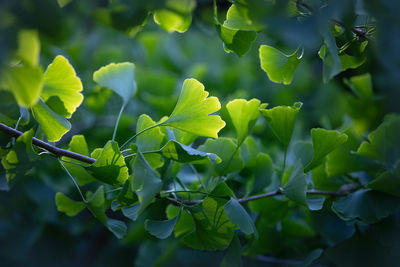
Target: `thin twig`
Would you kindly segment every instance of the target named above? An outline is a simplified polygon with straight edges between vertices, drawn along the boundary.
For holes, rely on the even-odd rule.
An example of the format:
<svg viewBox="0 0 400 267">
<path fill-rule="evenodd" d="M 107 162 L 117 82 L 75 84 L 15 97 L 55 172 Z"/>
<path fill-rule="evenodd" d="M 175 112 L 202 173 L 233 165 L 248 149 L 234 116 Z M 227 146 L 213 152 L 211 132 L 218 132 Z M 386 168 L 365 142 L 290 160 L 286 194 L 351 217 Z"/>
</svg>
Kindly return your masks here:
<svg viewBox="0 0 400 267">
<path fill-rule="evenodd" d="M 84 162 L 89 164 L 93 164 L 96 160 L 87 156 L 86 156 L 66 150 L 58 148 L 47 143 L 34 137 L 32 139 L 32 144 L 36 146 L 44 149 L 59 157 L 63 156 Z M 11 136 L 17 138 L 24 134 L 23 133 L 19 131 L 0 123 L 0 131 L 5 133 Z"/>
</svg>

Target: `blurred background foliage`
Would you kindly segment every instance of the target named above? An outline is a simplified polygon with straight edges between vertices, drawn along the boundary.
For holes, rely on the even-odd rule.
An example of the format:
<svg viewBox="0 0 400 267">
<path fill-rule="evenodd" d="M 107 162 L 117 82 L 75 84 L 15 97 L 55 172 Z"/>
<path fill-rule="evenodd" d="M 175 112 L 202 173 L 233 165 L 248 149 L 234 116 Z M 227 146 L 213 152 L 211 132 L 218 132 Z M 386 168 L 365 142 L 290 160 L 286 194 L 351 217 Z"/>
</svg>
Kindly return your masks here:
<svg viewBox="0 0 400 267">
<path fill-rule="evenodd" d="M 386 113 L 400 113 L 400 90 L 400 40 L 399 1 L 371 0 L 304 1 L 309 8 L 299 5 L 295 7 L 306 14 L 300 21 L 290 14 L 295 1 L 251 1 L 251 15 L 255 22 L 266 26 L 252 41 L 248 52 L 241 56 L 226 52 L 215 23 L 213 2 L 208 0 L 193 1 L 193 6 L 179 12 L 180 19 L 191 26 L 183 34 L 153 21 L 153 14 L 159 12 L 160 19 L 175 1 L 153 0 L 146 1 L 124 0 L 81 1 L 75 0 L 2 0 L 0 6 L 0 64 L 9 61 L 17 47 L 17 35 L 20 29 L 37 29 L 41 43 L 40 64 L 48 65 L 59 53 L 69 59 L 83 83 L 85 101 L 71 119 L 72 129 L 57 145 L 65 147 L 74 134 L 84 134 L 91 151 L 109 141 L 121 100 L 110 91 L 95 84 L 92 77 L 94 71 L 111 62 L 131 61 L 136 64 L 137 97 L 132 98 L 121 119 L 117 140 L 121 143 L 132 135 L 139 114 L 147 113 L 156 121 L 173 111 L 184 78 L 193 77 L 202 82 L 210 94 L 219 98 L 223 107 L 220 114 L 227 123 L 220 136 L 234 136 L 234 130 L 225 106 L 230 100 L 237 98 L 257 98 L 271 106 L 290 105 L 299 100 L 304 103 L 295 127 L 294 140 L 310 140 L 309 128 L 316 127 L 331 129 L 351 125 L 356 134 L 364 137 L 381 123 Z M 36 265 L 41 266 L 111 266 L 122 266 L 134 264 L 138 266 L 151 266 L 155 264 L 181 266 L 213 266 L 222 260 L 224 253 L 196 251 L 185 247 L 172 238 L 160 241 L 149 235 L 143 227 L 144 217 L 158 218 L 165 208 L 165 203 L 156 201 L 136 222 L 130 222 L 127 236 L 119 241 L 87 211 L 71 218 L 57 211 L 54 201 L 55 192 L 60 191 L 77 197 L 75 188 L 55 160 L 44 160 L 25 177 L 19 177 L 9 192 L 4 171 L 0 173 L 0 260 L 2 266 Z M 269 203 L 276 200 L 267 199 L 264 204 L 279 208 L 279 212 L 292 212 L 291 218 L 280 222 L 283 232 L 271 225 L 271 221 L 279 221 L 285 216 L 274 210 L 275 218 L 258 222 L 261 226 L 260 239 L 247 248 L 247 255 L 255 256 L 263 254 L 281 258 L 303 260 L 310 250 L 319 246 L 320 238 L 335 246 L 325 253 L 322 263 L 349 264 L 356 266 L 367 266 L 377 262 L 388 263 L 399 255 L 399 212 L 371 227 L 360 224 L 354 230 L 330 212 L 293 209 L 287 202 Z M 331 24 L 330 18 L 340 19 L 345 35 L 336 39 L 339 47 L 355 36 L 349 30 L 355 25 L 373 25 L 373 31 L 359 38 L 369 41 L 364 53 L 365 61 L 360 67 L 343 71 L 327 81 L 323 82 L 323 62 L 317 54 L 324 41 L 320 33 L 320 25 Z M 287 54 L 291 54 L 300 46 L 305 52 L 290 85 L 272 83 L 261 68 L 258 49 L 263 43 L 272 46 Z M 264 121 L 260 119 L 253 130 L 253 134 L 275 160 L 280 162 L 282 155 L 280 146 Z M 372 94 L 364 98 L 351 82 L 351 78 L 366 73 L 371 74 Z M 217 1 L 218 17 L 223 22 L 227 11 L 233 1 Z M 244 257 L 245 266 L 262 266 L 266 263 L 251 257 Z M 20 112 L 11 110 L 6 122 L 15 123 Z M 310 10 L 326 5 L 317 15 L 306 15 Z M 8 94 L 2 91 L 1 105 L 6 106 Z M 0 133 L 1 145 L 8 143 L 9 137 Z"/>
</svg>

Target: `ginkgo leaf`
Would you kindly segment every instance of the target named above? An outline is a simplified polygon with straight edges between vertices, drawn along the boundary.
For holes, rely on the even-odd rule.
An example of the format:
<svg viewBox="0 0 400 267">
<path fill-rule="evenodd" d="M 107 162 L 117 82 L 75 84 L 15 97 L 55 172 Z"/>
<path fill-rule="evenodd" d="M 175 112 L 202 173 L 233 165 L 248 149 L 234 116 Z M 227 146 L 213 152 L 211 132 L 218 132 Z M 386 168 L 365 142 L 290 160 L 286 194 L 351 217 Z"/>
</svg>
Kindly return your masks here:
<svg viewBox="0 0 400 267">
<path fill-rule="evenodd" d="M 395 196 L 400 197 L 400 159 L 393 170 L 384 172 L 374 180 L 367 184 L 366 187 L 383 192 L 391 194 Z"/>
<path fill-rule="evenodd" d="M 260 101 L 257 99 L 253 99 L 249 101 L 242 99 L 236 99 L 229 102 L 226 106 L 227 109 L 237 133 L 238 146 L 242 143 L 249 133 L 254 125 L 260 114 L 259 109 L 260 105 Z M 262 106 L 266 108 L 266 105 Z"/>
<path fill-rule="evenodd" d="M 180 216 L 179 215 L 171 219 L 161 221 L 151 220 L 147 219 L 145 222 L 145 229 L 151 234 L 156 237 L 160 239 L 164 239 L 170 236 L 174 229 L 175 225 L 178 220 Z"/>
<path fill-rule="evenodd" d="M 307 206 L 306 191 L 307 187 L 306 176 L 303 172 L 303 168 L 300 162 L 297 162 L 287 181 L 283 186 L 283 193 L 290 199 L 296 202 L 305 206 Z"/>
<path fill-rule="evenodd" d="M 232 4 L 230 8 L 228 10 L 226 15 L 226 19 L 223 24 L 223 26 L 229 29 L 233 30 L 254 31 L 259 31 L 263 29 L 265 27 L 262 25 L 257 25 L 252 22 L 248 16 L 248 10 L 244 8 L 239 10 L 239 9 L 236 4 Z"/>
<path fill-rule="evenodd" d="M 218 138 L 218 132 L 225 126 L 225 122 L 217 115 L 209 115 L 219 110 L 221 107 L 219 100 L 215 97 L 208 97 L 208 92 L 204 90 L 204 85 L 195 79 L 186 79 L 183 84 L 182 90 L 177 103 L 172 113 L 166 121 L 159 124 L 161 125 L 170 126 L 181 130 L 201 136 L 216 138 Z"/>
<path fill-rule="evenodd" d="M 43 89 L 40 96 L 53 111 L 69 119 L 83 100 L 83 95 L 80 93 L 83 89 L 80 78 L 76 76 L 75 70 L 66 58 L 60 55 L 58 55 L 51 64 L 49 64 L 44 75 Z"/>
<path fill-rule="evenodd" d="M 186 31 L 190 27 L 192 19 L 191 13 L 194 9 L 197 3 L 193 0 L 165 0 L 165 8 L 156 10 L 154 11 L 153 16 L 154 21 L 159 25 L 165 30 L 170 33 L 176 31 L 182 33 Z"/>
<path fill-rule="evenodd" d="M 193 148 L 180 143 L 174 140 L 170 140 L 160 149 L 160 153 L 165 157 L 182 163 L 191 163 L 193 164 L 198 163 L 202 163 L 206 160 L 212 163 L 216 162 L 218 163 L 222 161 L 216 154 L 204 152 Z"/>
<path fill-rule="evenodd" d="M 257 239 L 258 235 L 257 230 L 255 226 L 253 221 L 247 212 L 241 205 L 237 200 L 231 197 L 229 201 L 224 205 L 224 210 L 230 221 L 234 224 L 238 226 L 240 230 L 244 232 L 246 234 L 254 234 Z"/>
<path fill-rule="evenodd" d="M 120 95 L 123 100 L 123 105 L 126 105 L 136 90 L 136 85 L 134 72 L 135 68 L 135 64 L 128 62 L 121 63 L 111 63 L 107 65 L 102 67 L 98 70 L 94 72 L 93 76 L 93 80 L 100 85 L 107 88 L 112 90 L 119 95 Z"/>
<path fill-rule="evenodd" d="M 97 149 L 92 152 L 91 157 L 95 158 L 96 162 L 92 165 L 87 168 L 94 178 L 106 183 L 116 186 L 120 186 L 125 183 L 128 178 L 128 169 L 125 163 L 124 157 L 122 155 L 119 149 L 118 143 L 114 141 L 109 141 L 104 147 L 103 149 Z"/>
<path fill-rule="evenodd" d="M 274 133 L 283 145 L 286 150 L 291 140 L 296 117 L 302 105 L 302 102 L 297 102 L 292 106 L 278 106 L 271 109 L 260 109 L 261 113 L 264 117 L 268 123 Z"/>
<path fill-rule="evenodd" d="M 43 71 L 39 66 L 35 67 L 27 65 L 20 65 L 7 68 L 3 71 L 0 82 L 0 86 L 9 91 L 13 94 L 18 104 L 19 105 L 28 108 L 36 104 L 39 98 L 40 94 L 42 90 L 43 80 Z"/>
<path fill-rule="evenodd" d="M 71 129 L 71 124 L 67 119 L 60 115 L 55 112 L 50 108 L 40 99 L 36 105 L 32 107 L 33 116 L 36 120 L 40 124 L 43 131 L 46 135 L 48 140 L 54 142 L 59 141 L 63 135 Z"/>
<path fill-rule="evenodd" d="M 313 143 L 313 157 L 310 163 L 305 167 L 304 172 L 308 172 L 317 166 L 322 163 L 323 159 L 331 152 L 346 142 L 348 138 L 346 134 L 338 132 L 339 131 L 320 129 L 322 128 L 315 128 L 311 130 L 312 141 Z"/>
<path fill-rule="evenodd" d="M 261 67 L 267 74 L 269 78 L 272 82 L 278 83 L 282 83 L 286 85 L 291 83 L 293 77 L 296 69 L 302 58 L 302 54 L 297 49 L 292 55 L 287 55 L 276 49 L 270 46 L 265 45 L 261 45 L 259 49 L 259 55 L 260 59 Z"/>
<path fill-rule="evenodd" d="M 39 61 L 40 47 L 40 43 L 38 35 L 38 32 L 35 30 L 22 30 L 18 32 L 18 46 L 17 55 L 22 61 L 31 65 L 32 66 L 37 66 Z"/>
<path fill-rule="evenodd" d="M 66 215 L 70 216 L 74 216 L 76 215 L 85 208 L 85 206 L 84 202 L 80 201 L 76 201 L 72 200 L 59 191 L 58 193 L 56 193 L 55 201 L 57 206 L 58 211 L 66 213 Z"/>
</svg>

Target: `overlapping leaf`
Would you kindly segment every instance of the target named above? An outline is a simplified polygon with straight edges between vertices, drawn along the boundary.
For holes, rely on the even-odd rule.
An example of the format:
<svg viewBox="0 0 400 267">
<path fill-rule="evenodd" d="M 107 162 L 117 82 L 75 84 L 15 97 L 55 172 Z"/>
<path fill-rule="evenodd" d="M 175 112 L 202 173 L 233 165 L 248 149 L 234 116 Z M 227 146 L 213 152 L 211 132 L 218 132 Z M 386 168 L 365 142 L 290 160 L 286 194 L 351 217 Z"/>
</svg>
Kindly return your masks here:
<svg viewBox="0 0 400 267">
<path fill-rule="evenodd" d="M 246 234 L 254 234 L 257 238 L 258 236 L 257 230 L 256 228 L 253 221 L 247 212 L 241 205 L 237 200 L 231 197 L 229 201 L 224 205 L 224 210 L 230 221 L 234 224 L 238 226 L 240 230 L 244 232 Z"/>
<path fill-rule="evenodd" d="M 55 197 L 55 201 L 57 206 L 58 211 L 66 213 L 66 215 L 70 216 L 74 216 L 76 215 L 85 208 L 85 206 L 84 202 L 80 201 L 76 201 L 72 200 L 60 192 L 58 192 Z"/>
</svg>

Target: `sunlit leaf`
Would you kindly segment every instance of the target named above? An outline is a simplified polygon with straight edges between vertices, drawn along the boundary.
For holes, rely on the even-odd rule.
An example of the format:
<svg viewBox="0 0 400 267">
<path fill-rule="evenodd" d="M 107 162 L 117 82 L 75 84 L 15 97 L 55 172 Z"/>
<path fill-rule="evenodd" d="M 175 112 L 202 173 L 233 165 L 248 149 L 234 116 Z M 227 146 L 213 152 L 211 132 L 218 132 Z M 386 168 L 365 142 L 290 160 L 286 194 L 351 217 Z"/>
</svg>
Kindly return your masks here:
<svg viewBox="0 0 400 267">
<path fill-rule="evenodd" d="M 76 215 L 85 208 L 85 204 L 81 201 L 76 201 L 72 200 L 60 192 L 58 192 L 55 197 L 55 201 L 57 206 L 58 211 L 66 213 L 66 215 L 70 216 L 74 216 Z"/>
<path fill-rule="evenodd" d="M 259 31 L 263 29 L 265 27 L 262 25 L 257 25 L 253 23 L 252 22 L 248 16 L 248 12 L 247 9 L 243 8 L 239 9 L 235 4 L 232 4 L 230 8 L 229 8 L 227 12 L 226 19 L 223 24 L 223 26 L 229 29 L 233 30 L 254 31 Z"/>
<path fill-rule="evenodd" d="M 59 141 L 63 135 L 71 129 L 71 125 L 69 121 L 64 117 L 60 115 L 55 112 L 45 103 L 40 99 L 35 106 L 32 107 L 33 115 L 36 121 L 40 124 L 43 131 L 46 135 L 48 140 L 54 142 Z"/>
<path fill-rule="evenodd" d="M 216 162 L 218 163 L 222 161 L 216 154 L 204 152 L 182 144 L 174 140 L 169 140 L 160 150 L 160 151 L 164 157 L 180 162 L 185 163 L 192 163 L 192 164 L 205 162 L 204 161 L 213 163 Z"/>
<path fill-rule="evenodd" d="M 314 150 L 312 161 L 305 167 L 304 172 L 308 172 L 317 166 L 322 163 L 322 161 L 328 154 L 334 150 L 339 147 L 347 141 L 348 137 L 346 134 L 337 131 L 331 130 L 327 130 L 320 128 L 315 128 L 311 130 L 312 141 L 313 143 L 313 152 Z"/>
<path fill-rule="evenodd" d="M 80 93 L 83 89 L 80 78 L 76 76 L 76 73 L 73 67 L 65 57 L 58 55 L 51 64 L 49 64 L 44 75 L 43 89 L 40 96 L 53 111 L 69 119 L 83 100 L 83 95 Z"/>
<path fill-rule="evenodd" d="M 196 3 L 194 0 L 167 0 L 165 4 L 166 7 L 163 9 L 156 10 L 153 15 L 154 21 L 158 24 L 165 30 L 170 33 L 176 31 L 182 33 L 186 31 L 190 26 L 192 19 L 191 13 L 195 7 Z"/>
<path fill-rule="evenodd" d="M 151 129 L 144 132 L 136 138 L 136 144 L 141 152 L 152 151 L 159 150 L 164 138 L 164 135 L 158 126 L 155 128 Z M 142 114 L 138 119 L 136 127 L 136 132 L 139 132 L 143 130 L 156 124 L 148 115 Z M 164 162 L 159 154 L 155 153 L 145 154 L 144 156 L 146 160 L 150 165 L 150 166 L 154 168 L 158 168 L 162 166 Z"/>
<path fill-rule="evenodd" d="M 17 101 L 18 105 L 28 108 L 36 104 L 39 99 L 40 94 L 42 90 L 43 80 L 43 72 L 40 66 L 35 67 L 27 65 L 20 65 L 6 68 L 2 71 L 1 82 L 0 86 L 9 91 L 12 92 L 14 96 Z"/>
<path fill-rule="evenodd" d="M 244 140 L 250 132 L 260 114 L 259 109 L 260 105 L 260 101 L 257 99 L 253 99 L 249 101 L 242 99 L 236 99 L 229 102 L 226 107 L 231 118 L 234 126 L 236 130 L 238 143 L 240 145 Z"/>
<path fill-rule="evenodd" d="M 107 65 L 102 67 L 98 70 L 94 72 L 93 77 L 94 81 L 102 86 L 112 90 L 120 96 L 123 100 L 123 105 L 126 105 L 136 90 L 135 73 L 134 75 L 135 68 L 135 64 L 128 62 L 121 63 L 111 63 Z"/>
<path fill-rule="evenodd" d="M 101 181 L 115 186 L 119 186 L 123 185 L 128 178 L 128 169 L 125 163 L 124 157 L 122 155 L 119 149 L 118 143 L 114 141 L 109 141 L 104 147 L 103 149 L 99 149 L 92 152 L 91 156 L 96 159 L 95 163 L 87 168 L 92 176 L 96 179 Z"/>
<path fill-rule="evenodd" d="M 18 46 L 17 55 L 23 62 L 27 63 L 32 66 L 37 66 L 39 61 L 40 49 L 40 40 L 39 42 L 38 32 L 35 30 L 22 30 L 18 32 Z"/>
<path fill-rule="evenodd" d="M 286 150 L 291 140 L 296 117 L 302 105 L 302 102 L 296 102 L 292 107 L 288 106 L 278 106 L 271 109 L 260 109 L 261 113 L 264 117 L 270 126 L 272 130 L 277 137 L 284 146 Z"/>
<path fill-rule="evenodd" d="M 223 39 L 225 51 L 229 53 L 229 52 L 233 51 L 234 52 L 240 57 L 244 56 L 249 50 L 253 41 L 255 41 L 257 34 L 256 32 L 252 31 L 232 30 L 225 27 L 221 25 L 219 25 L 219 31 L 222 41 Z"/>
<path fill-rule="evenodd" d="M 246 211 L 241 205 L 238 201 L 231 197 L 229 201 L 224 205 L 224 210 L 230 221 L 234 224 L 238 226 L 240 230 L 244 232 L 246 234 L 254 234 L 257 238 L 258 236 L 257 229 L 256 229 L 253 221 L 249 215 Z"/>
<path fill-rule="evenodd" d="M 297 49 L 292 55 L 287 55 L 276 49 L 270 46 L 265 45 L 261 45 L 259 49 L 259 53 L 261 68 L 266 72 L 268 76 L 271 81 L 277 83 L 290 84 L 292 80 L 297 67 L 301 60 L 302 55 Z"/>
<path fill-rule="evenodd" d="M 198 81 L 194 79 L 186 79 L 183 84 L 182 90 L 177 103 L 172 113 L 168 119 L 160 124 L 161 125 L 170 126 L 200 136 L 216 138 L 218 137 L 218 132 L 225 126 L 225 122 L 217 115 L 209 115 L 219 110 L 221 106 L 219 100 L 215 97 L 208 97 L 208 92 L 204 90 L 204 86 Z"/>
</svg>

